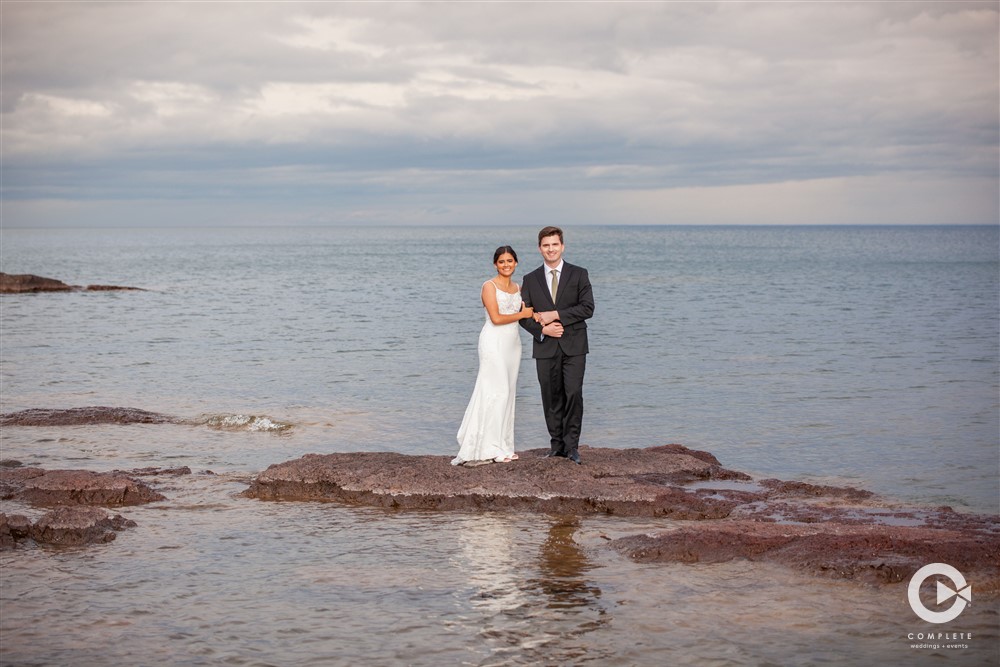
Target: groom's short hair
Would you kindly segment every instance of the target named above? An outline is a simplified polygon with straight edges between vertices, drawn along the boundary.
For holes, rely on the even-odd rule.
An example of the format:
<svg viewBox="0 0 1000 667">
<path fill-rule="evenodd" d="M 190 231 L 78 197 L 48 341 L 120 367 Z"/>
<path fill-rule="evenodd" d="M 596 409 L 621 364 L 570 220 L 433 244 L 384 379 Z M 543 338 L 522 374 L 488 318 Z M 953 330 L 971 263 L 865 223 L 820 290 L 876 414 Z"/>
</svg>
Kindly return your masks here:
<svg viewBox="0 0 1000 667">
<path fill-rule="evenodd" d="M 560 228 L 553 226 L 548 226 L 539 231 L 538 238 L 538 243 L 541 247 L 542 240 L 546 237 L 555 235 L 559 237 L 560 244 L 563 244 L 563 232 Z"/>
</svg>

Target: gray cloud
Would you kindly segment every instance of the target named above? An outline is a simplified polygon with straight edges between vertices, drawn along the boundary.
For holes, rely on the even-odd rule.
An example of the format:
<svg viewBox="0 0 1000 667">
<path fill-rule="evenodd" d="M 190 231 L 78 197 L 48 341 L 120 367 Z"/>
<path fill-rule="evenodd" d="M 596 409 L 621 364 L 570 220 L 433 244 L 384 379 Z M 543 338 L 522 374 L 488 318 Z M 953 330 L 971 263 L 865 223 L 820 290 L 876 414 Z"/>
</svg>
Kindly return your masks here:
<svg viewBox="0 0 1000 667">
<path fill-rule="evenodd" d="M 216 220 L 252 199 L 275 213 L 259 219 L 330 223 L 371 216 L 389 222 L 493 220 L 495 210 L 527 218 L 561 210 L 569 220 L 663 222 L 823 221 L 834 200 L 842 222 L 998 222 L 998 9 L 995 2 L 809 3 L 2 3 L 2 11 L 2 136 L 4 225 L 68 224 L 127 213 L 127 202 L 183 203 L 190 215 Z M 898 217 L 872 190 L 936 203 Z M 774 190 L 803 203 L 790 220 Z M 663 213 L 683 209 L 683 221 Z"/>
</svg>

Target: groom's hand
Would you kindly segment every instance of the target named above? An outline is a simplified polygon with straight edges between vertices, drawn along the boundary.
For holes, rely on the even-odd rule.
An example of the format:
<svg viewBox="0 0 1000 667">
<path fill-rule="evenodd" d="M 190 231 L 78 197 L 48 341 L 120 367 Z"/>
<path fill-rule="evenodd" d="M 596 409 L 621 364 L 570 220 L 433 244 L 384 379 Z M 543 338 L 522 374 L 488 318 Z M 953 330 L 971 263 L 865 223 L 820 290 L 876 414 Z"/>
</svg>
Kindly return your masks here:
<svg viewBox="0 0 1000 667">
<path fill-rule="evenodd" d="M 543 326 L 542 330 L 542 334 L 547 337 L 560 338 L 563 334 L 563 326 L 560 321 L 555 321 Z"/>
<path fill-rule="evenodd" d="M 536 312 L 534 317 L 537 322 L 544 326 L 556 321 L 559 320 L 559 315 L 557 310 L 550 311 Z"/>
</svg>

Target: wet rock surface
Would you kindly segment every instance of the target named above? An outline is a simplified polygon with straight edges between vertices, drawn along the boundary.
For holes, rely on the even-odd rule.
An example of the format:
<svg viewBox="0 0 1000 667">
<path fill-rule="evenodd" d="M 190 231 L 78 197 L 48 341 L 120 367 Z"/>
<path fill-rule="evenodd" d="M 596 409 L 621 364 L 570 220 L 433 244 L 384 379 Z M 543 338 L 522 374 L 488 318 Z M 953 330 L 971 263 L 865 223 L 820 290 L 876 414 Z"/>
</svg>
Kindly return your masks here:
<svg viewBox="0 0 1000 667">
<path fill-rule="evenodd" d="M 0 468 L 0 498 L 19 500 L 35 506 L 90 505 L 107 507 L 137 505 L 164 499 L 164 497 L 144 483 L 121 473 L 102 473 L 79 470 L 46 470 L 34 467 Z"/>
<path fill-rule="evenodd" d="M 417 509 L 503 509 L 576 514 L 608 514 L 624 516 L 661 516 L 682 519 L 725 518 L 738 503 L 734 500 L 684 492 L 678 485 L 695 480 L 750 479 L 744 474 L 724 469 L 712 455 L 675 445 L 625 450 L 580 447 L 586 465 L 578 466 L 563 458 L 543 458 L 547 450 L 522 451 L 518 461 L 473 467 L 451 466 L 449 456 L 413 456 L 391 453 L 349 453 L 305 456 L 296 460 L 271 466 L 254 479 L 245 496 L 270 500 L 328 500 L 386 507 Z"/>
<path fill-rule="evenodd" d="M 112 515 L 104 509 L 93 507 L 59 507 L 45 514 L 34 522 L 22 515 L 7 515 L 0 512 L 0 549 L 11 549 L 20 541 L 31 540 L 39 544 L 66 546 L 77 546 L 114 541 L 117 536 L 117 532 L 136 526 L 135 522 L 118 515 Z"/>
<path fill-rule="evenodd" d="M 45 470 L 39 467 L 0 467 L 0 499 L 19 501 L 32 506 L 52 509 L 35 521 L 19 514 L 0 514 L 0 549 L 12 549 L 17 543 L 29 540 L 39 544 L 75 546 L 113 541 L 119 531 L 137 524 L 121 515 L 111 515 L 104 507 L 132 506 L 166 499 L 163 495 L 130 475 L 118 471 L 107 473 L 78 470 Z M 136 473 L 147 476 L 191 474 L 187 467 L 170 469 L 141 469 Z"/>
<path fill-rule="evenodd" d="M 124 286 L 92 284 L 84 287 L 67 284 L 59 280 L 39 276 L 31 274 L 9 274 L 0 272 L 0 293 L 26 293 L 49 292 L 92 291 L 144 291 L 140 288 Z"/>
<path fill-rule="evenodd" d="M 675 520 L 662 532 L 613 539 L 613 547 L 629 557 L 642 562 L 710 563 L 739 559 L 776 563 L 822 575 L 881 584 L 902 582 L 928 562 L 946 562 L 977 577 L 979 591 L 1000 593 L 1000 517 L 958 513 L 949 508 L 928 509 L 897 507 L 862 489 L 818 485 L 769 479 L 756 482 L 745 474 L 723 468 L 713 455 L 672 444 L 653 448 L 620 450 L 581 447 L 582 467 L 563 459 L 544 459 L 545 450 L 526 450 L 516 462 L 471 467 L 451 466 L 449 456 L 409 456 L 392 453 L 313 454 L 268 468 L 253 479 L 244 496 L 265 500 L 323 500 L 396 508 L 451 510 L 516 510 L 578 515 L 583 514 L 659 517 Z"/>
<path fill-rule="evenodd" d="M 108 424 L 149 424 L 178 423 L 176 419 L 170 416 L 129 407 L 91 406 L 65 409 L 55 409 L 35 408 L 0 415 L 0 426 L 62 426 Z"/>
<path fill-rule="evenodd" d="M 954 530 L 926 526 L 898 526 L 879 523 L 859 524 L 840 523 L 832 517 L 829 521 L 810 525 L 738 520 L 702 523 L 652 534 L 623 537 L 611 542 L 618 551 L 639 562 L 716 563 L 737 559 L 783 564 L 815 574 L 837 578 L 855 579 L 876 584 L 897 583 L 907 580 L 922 566 L 935 562 L 942 562 L 956 567 L 967 576 L 975 579 L 977 591 L 983 593 L 1000 593 L 1000 522 L 994 520 L 987 525 L 975 520 Z"/>
</svg>

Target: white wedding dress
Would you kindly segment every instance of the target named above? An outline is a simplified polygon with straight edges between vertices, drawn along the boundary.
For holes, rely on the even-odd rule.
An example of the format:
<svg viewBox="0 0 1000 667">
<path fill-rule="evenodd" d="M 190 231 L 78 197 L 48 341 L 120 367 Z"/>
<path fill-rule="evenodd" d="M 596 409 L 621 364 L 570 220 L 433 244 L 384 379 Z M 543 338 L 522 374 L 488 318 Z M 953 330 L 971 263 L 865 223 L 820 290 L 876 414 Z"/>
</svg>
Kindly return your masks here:
<svg viewBox="0 0 1000 667">
<path fill-rule="evenodd" d="M 457 465 L 468 462 L 502 461 L 514 455 L 513 433 L 515 410 L 516 387 L 521 357 L 520 325 L 516 322 L 502 325 L 493 324 L 488 314 L 478 341 L 479 369 L 474 389 L 457 436 L 460 447 L 458 454 L 451 463 Z M 515 314 L 521 310 L 522 302 L 520 291 L 510 294 L 501 290 L 491 281 L 495 289 L 500 314 Z"/>
</svg>

